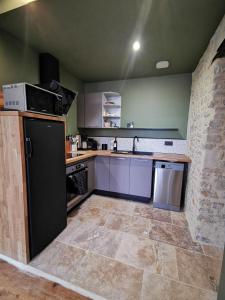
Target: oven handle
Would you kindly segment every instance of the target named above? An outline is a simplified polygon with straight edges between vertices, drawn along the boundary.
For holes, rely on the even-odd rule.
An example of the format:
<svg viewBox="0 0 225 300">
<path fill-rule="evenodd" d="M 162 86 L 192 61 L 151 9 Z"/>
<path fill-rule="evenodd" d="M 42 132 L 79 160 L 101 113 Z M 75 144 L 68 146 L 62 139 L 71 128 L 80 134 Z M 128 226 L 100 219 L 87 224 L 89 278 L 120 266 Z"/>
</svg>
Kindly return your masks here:
<svg viewBox="0 0 225 300">
<path fill-rule="evenodd" d="M 88 172 L 88 167 L 84 167 L 84 168 L 77 170 L 74 171 L 66 175 L 68 176 L 72 175 L 76 173 L 78 173 L 84 170 L 87 172 Z"/>
</svg>

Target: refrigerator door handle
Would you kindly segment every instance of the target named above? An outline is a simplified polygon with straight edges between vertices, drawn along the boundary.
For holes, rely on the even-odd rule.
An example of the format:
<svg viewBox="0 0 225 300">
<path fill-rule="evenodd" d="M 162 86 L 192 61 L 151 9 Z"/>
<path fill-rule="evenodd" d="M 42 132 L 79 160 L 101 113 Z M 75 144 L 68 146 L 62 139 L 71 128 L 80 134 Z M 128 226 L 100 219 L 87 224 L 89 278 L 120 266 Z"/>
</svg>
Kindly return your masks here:
<svg viewBox="0 0 225 300">
<path fill-rule="evenodd" d="M 27 158 L 31 158 L 32 156 L 32 143 L 30 138 L 26 137 L 26 154 Z"/>
</svg>

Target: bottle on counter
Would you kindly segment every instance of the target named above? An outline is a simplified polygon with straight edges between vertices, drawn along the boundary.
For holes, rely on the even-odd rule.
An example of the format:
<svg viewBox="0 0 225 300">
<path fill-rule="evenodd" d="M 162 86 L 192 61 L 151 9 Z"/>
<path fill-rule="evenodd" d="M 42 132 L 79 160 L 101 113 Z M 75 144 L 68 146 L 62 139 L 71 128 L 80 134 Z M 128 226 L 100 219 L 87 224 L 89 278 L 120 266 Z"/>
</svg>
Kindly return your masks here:
<svg viewBox="0 0 225 300">
<path fill-rule="evenodd" d="M 113 151 L 117 151 L 117 138 L 115 136 L 115 139 L 113 143 Z"/>
<path fill-rule="evenodd" d="M 77 148 L 77 141 L 76 137 L 72 137 L 71 141 L 72 140 L 71 148 L 71 152 L 77 152 L 78 148 L 77 150 L 78 146 Z"/>
</svg>

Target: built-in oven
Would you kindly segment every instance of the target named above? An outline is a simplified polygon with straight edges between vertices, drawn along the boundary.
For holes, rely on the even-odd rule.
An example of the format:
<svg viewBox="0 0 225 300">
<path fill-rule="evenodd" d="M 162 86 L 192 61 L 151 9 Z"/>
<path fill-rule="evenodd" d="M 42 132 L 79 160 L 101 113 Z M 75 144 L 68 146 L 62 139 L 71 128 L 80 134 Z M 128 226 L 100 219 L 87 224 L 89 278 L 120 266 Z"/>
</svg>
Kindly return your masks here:
<svg viewBox="0 0 225 300">
<path fill-rule="evenodd" d="M 88 166 L 87 161 L 83 161 L 85 162 L 80 162 L 67 167 L 66 170 L 66 175 L 67 195 L 67 211 L 71 210 L 72 208 L 88 196 Z"/>
</svg>

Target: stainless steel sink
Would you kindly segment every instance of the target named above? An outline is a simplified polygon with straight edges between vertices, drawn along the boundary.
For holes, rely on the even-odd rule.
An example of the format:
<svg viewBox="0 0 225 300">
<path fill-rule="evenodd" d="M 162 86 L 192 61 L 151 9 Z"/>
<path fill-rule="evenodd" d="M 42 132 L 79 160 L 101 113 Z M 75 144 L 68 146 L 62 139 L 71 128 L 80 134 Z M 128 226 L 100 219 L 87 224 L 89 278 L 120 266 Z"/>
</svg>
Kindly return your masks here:
<svg viewBox="0 0 225 300">
<path fill-rule="evenodd" d="M 132 151 L 126 151 L 121 150 L 117 151 L 111 151 L 112 154 L 133 154 Z"/>
<path fill-rule="evenodd" d="M 152 155 L 155 153 L 151 152 L 139 151 L 134 151 L 136 152 L 132 152 L 132 154 L 137 155 Z"/>
<path fill-rule="evenodd" d="M 117 151 L 113 151 L 110 153 L 115 154 L 123 154 L 127 155 L 125 154 L 129 155 L 127 154 L 138 155 L 153 155 L 153 152 L 138 151 L 132 152 L 134 151 L 124 151 L 121 150 Z"/>
</svg>

